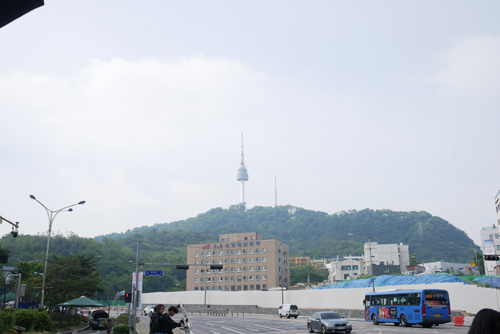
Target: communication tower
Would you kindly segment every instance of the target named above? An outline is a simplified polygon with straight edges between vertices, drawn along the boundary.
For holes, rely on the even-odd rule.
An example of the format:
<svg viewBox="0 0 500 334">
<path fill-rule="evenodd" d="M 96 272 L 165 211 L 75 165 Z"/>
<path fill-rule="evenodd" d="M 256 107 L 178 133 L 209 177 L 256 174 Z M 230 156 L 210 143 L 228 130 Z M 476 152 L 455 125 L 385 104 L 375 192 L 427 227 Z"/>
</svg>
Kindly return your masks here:
<svg viewBox="0 0 500 334">
<path fill-rule="evenodd" d="M 237 181 L 241 182 L 240 183 L 240 205 L 244 206 L 246 205 L 245 198 L 245 182 L 248 181 L 248 175 L 246 167 L 244 161 L 243 140 L 243 134 L 242 132 L 241 140 L 242 144 L 241 145 L 242 149 L 241 154 L 241 161 L 240 166 L 238 170 L 237 177 Z"/>
</svg>

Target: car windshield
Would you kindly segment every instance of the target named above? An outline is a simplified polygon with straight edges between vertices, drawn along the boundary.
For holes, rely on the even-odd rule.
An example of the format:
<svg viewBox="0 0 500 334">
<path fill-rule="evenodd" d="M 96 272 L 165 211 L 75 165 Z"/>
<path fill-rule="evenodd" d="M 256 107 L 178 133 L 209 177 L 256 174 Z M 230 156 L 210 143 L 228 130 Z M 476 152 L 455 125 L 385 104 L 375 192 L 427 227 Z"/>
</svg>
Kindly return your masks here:
<svg viewBox="0 0 500 334">
<path fill-rule="evenodd" d="M 298 309 L 296 305 L 291 305 L 290 308 L 292 310 L 297 310 Z"/>
<path fill-rule="evenodd" d="M 321 313 L 321 319 L 341 319 L 341 316 L 338 314 L 334 312 L 329 312 L 327 313 Z"/>
</svg>

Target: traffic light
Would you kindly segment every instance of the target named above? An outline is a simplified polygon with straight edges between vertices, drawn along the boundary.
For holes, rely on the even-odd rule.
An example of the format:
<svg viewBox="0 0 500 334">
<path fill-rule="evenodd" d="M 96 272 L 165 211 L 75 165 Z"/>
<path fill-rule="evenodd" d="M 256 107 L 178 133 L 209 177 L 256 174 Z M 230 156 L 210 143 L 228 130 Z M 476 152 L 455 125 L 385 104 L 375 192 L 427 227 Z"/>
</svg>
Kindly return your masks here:
<svg viewBox="0 0 500 334">
<path fill-rule="evenodd" d="M 484 255 L 484 260 L 487 261 L 498 261 L 500 257 L 497 255 Z"/>
<path fill-rule="evenodd" d="M 125 292 L 124 299 L 125 297 L 125 301 L 126 303 L 130 303 L 132 300 L 132 294 L 129 292 Z"/>
<path fill-rule="evenodd" d="M 189 265 L 176 265 L 176 269 L 179 270 L 187 270 L 189 269 Z"/>
</svg>

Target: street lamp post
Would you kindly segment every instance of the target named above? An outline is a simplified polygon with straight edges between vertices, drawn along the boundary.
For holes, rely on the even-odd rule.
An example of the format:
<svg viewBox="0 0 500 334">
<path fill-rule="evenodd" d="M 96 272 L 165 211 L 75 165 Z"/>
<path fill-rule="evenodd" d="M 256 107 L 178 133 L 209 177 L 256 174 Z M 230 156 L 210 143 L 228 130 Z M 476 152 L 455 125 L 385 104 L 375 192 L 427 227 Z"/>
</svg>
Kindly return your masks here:
<svg viewBox="0 0 500 334">
<path fill-rule="evenodd" d="M 85 201 L 81 201 L 75 204 L 70 205 L 57 210 L 51 210 L 46 207 L 43 203 L 36 199 L 34 195 L 30 195 L 30 198 L 37 202 L 45 209 L 48 216 L 49 222 L 48 238 L 47 242 L 46 253 L 44 268 L 44 272 L 42 276 L 43 280 L 42 281 L 41 304 L 42 308 L 44 305 L 46 275 L 48 258 L 50 241 L 52 225 L 55 218 L 60 212 L 64 211 L 68 211 L 70 212 L 74 210 L 71 207 L 78 205 L 82 205 L 85 204 Z"/>
<path fill-rule="evenodd" d="M 372 271 L 372 288 L 374 293 L 375 291 L 375 287 L 374 282 L 375 278 L 374 277 L 373 266 L 372 259 L 371 246 L 371 242 L 370 237 L 367 238 L 363 237 L 350 233 L 347 234 L 350 236 L 355 236 L 365 240 L 368 240 L 369 246 L 370 264 Z"/>
</svg>

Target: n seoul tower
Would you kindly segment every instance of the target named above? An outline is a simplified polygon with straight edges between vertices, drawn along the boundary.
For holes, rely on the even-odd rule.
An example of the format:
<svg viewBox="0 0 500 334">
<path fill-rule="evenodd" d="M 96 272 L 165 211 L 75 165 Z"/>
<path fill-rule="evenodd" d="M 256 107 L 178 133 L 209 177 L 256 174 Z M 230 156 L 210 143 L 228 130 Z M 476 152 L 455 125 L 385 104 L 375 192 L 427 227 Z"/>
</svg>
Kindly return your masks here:
<svg viewBox="0 0 500 334">
<path fill-rule="evenodd" d="M 242 143 L 241 160 L 240 166 L 238 170 L 237 177 L 237 181 L 241 182 L 240 195 L 240 205 L 244 206 L 246 205 L 245 198 L 245 181 L 248 181 L 248 175 L 246 167 L 244 162 L 243 141 L 243 132 L 242 135 L 241 139 Z"/>
</svg>

